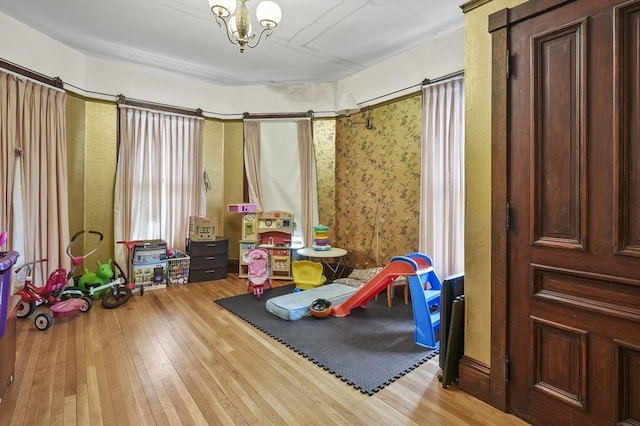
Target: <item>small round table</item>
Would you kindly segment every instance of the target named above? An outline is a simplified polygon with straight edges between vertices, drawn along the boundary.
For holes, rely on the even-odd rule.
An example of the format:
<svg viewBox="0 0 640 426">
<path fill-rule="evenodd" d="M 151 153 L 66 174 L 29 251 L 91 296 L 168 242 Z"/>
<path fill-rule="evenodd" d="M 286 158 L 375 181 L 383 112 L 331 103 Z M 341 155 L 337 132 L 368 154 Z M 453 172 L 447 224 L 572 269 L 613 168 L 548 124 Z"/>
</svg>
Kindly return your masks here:
<svg viewBox="0 0 640 426">
<path fill-rule="evenodd" d="M 347 250 L 341 248 L 333 247 L 328 250 L 315 250 L 312 248 L 302 248 L 297 250 L 297 253 L 302 256 L 309 258 L 317 258 L 325 266 L 331 271 L 333 275 L 330 279 L 334 279 L 337 273 L 341 266 L 342 258 L 344 256 L 347 254 Z M 327 262 L 327 259 L 333 259 L 337 259 L 337 263 L 334 265 Z"/>
</svg>

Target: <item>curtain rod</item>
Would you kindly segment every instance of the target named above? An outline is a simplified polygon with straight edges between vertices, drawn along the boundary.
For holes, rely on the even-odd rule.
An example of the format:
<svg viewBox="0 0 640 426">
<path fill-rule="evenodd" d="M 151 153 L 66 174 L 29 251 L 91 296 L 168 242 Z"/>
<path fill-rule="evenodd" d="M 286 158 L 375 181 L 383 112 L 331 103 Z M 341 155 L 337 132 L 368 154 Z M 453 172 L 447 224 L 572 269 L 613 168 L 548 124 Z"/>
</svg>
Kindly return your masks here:
<svg viewBox="0 0 640 426">
<path fill-rule="evenodd" d="M 439 77 L 433 79 L 429 79 L 427 78 L 423 80 L 422 85 L 428 85 L 437 83 L 450 79 L 457 77 L 464 76 L 464 70 L 460 70 L 460 71 L 455 72 Z"/>
<path fill-rule="evenodd" d="M 243 119 L 268 119 L 291 118 L 313 118 L 314 112 L 311 110 L 304 113 L 259 113 L 252 114 L 247 112 L 243 113 Z"/>
<path fill-rule="evenodd" d="M 446 80 L 455 77 L 464 75 L 464 70 L 460 70 L 443 76 L 432 79 L 425 78 L 421 83 L 412 85 L 378 96 L 358 103 L 358 105 L 364 104 L 368 104 L 373 101 L 383 98 L 385 98 L 398 93 L 404 92 L 410 89 L 418 88 L 424 85 L 432 84 Z"/>
<path fill-rule="evenodd" d="M 8 71 L 24 77 L 26 77 L 37 82 L 45 84 L 59 89 L 63 89 L 63 80 L 59 77 L 50 77 L 32 70 L 26 68 L 14 63 L 0 59 L 0 68 L 3 68 Z"/>
<path fill-rule="evenodd" d="M 421 85 L 419 84 L 415 84 L 411 86 L 410 86 L 387 93 L 367 100 L 360 102 L 357 103 L 358 105 L 363 104 L 367 104 L 373 101 L 390 96 L 391 95 L 406 91 L 407 90 L 418 87 Z"/>
<path fill-rule="evenodd" d="M 190 109 L 145 101 L 128 99 L 123 95 L 121 94 L 116 96 L 116 102 L 120 105 L 125 105 L 140 108 L 157 110 L 157 111 L 190 116 L 203 117 L 203 113 L 202 109 Z"/>
</svg>

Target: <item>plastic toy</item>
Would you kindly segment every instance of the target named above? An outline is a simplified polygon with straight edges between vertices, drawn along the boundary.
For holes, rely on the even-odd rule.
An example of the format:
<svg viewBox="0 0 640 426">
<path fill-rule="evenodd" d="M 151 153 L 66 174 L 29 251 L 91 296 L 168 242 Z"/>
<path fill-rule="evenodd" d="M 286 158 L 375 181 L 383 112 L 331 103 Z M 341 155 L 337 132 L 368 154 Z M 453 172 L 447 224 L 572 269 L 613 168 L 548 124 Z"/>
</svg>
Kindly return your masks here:
<svg viewBox="0 0 640 426">
<path fill-rule="evenodd" d="M 32 283 L 32 267 L 34 264 L 47 261 L 47 259 L 42 259 L 37 261 L 29 262 L 21 266 L 14 271 L 19 274 L 26 267 L 26 275 L 24 287 L 15 294 L 21 294 L 21 300 L 18 306 L 17 315 L 20 319 L 29 316 L 41 303 L 49 306 L 50 312 L 39 312 L 34 319 L 34 324 L 36 328 L 42 331 L 47 329 L 53 325 L 53 319 L 73 316 L 78 312 L 86 313 L 92 308 L 92 300 L 86 296 L 63 299 L 62 293 L 66 287 L 67 279 L 66 271 L 63 269 L 57 269 L 50 274 L 45 285 L 38 287 Z"/>
<path fill-rule="evenodd" d="M 248 271 L 247 290 L 249 290 L 252 286 L 254 295 L 259 299 L 262 297 L 265 284 L 272 288 L 272 284 L 268 269 L 268 254 L 266 250 L 260 249 L 251 249 L 248 254 Z"/>
<path fill-rule="evenodd" d="M 132 290 L 128 287 L 126 275 L 117 263 L 113 261 L 114 265 L 119 272 L 117 280 L 108 280 L 103 284 L 95 283 L 91 283 L 83 289 L 79 287 L 68 287 L 64 290 L 66 296 L 74 295 L 74 297 L 79 297 L 86 296 L 95 299 L 101 298 L 101 303 L 104 308 L 111 309 L 119 307 L 125 304 L 132 297 Z M 103 270 L 103 275 L 106 276 L 107 272 Z M 108 265 L 110 270 L 109 264 L 103 264 L 99 266 Z M 111 274 L 113 277 L 113 270 Z"/>
<path fill-rule="evenodd" d="M 332 303 L 326 299 L 321 298 L 313 301 L 310 306 L 310 311 L 313 316 L 317 318 L 323 318 L 329 316 L 331 312 L 332 308 Z"/>
<path fill-rule="evenodd" d="M 112 263 L 111 259 L 106 263 L 102 264 L 98 261 L 98 267 L 97 272 L 90 272 L 87 268 L 78 281 L 78 286 L 82 291 L 87 292 L 90 288 L 94 288 L 103 285 L 112 281 L 114 274 L 111 263 Z M 92 292 L 92 299 L 100 299 L 107 289 L 104 290 Z"/>
<path fill-rule="evenodd" d="M 440 312 L 441 282 L 432 266 L 433 262 L 429 256 L 421 253 L 410 253 L 405 256 L 396 256 L 379 272 L 343 303 L 333 307 L 331 314 L 337 317 L 343 317 L 349 315 L 352 309 L 358 307 L 365 308 L 368 302 L 372 299 L 396 279 L 401 276 L 406 276 L 409 283 L 415 326 L 415 344 L 431 348 L 437 348 L 439 344 L 437 336 L 440 326 Z"/>
<path fill-rule="evenodd" d="M 313 227 L 314 231 L 314 241 L 312 246 L 313 250 L 322 251 L 326 251 L 331 249 L 330 242 L 328 238 L 328 233 L 329 227 L 322 225 L 317 225 Z"/>
<path fill-rule="evenodd" d="M 296 289 L 301 290 L 306 290 L 321 286 L 325 283 L 327 279 L 323 274 L 323 267 L 321 263 L 305 260 L 293 261 L 292 266 L 293 280 L 296 285 Z"/>
<path fill-rule="evenodd" d="M 32 314 L 39 305 L 45 305 L 49 307 L 50 312 L 39 312 L 34 319 L 34 323 L 37 329 L 45 330 L 53 325 L 54 318 L 62 318 L 72 316 L 79 312 L 88 312 L 92 306 L 92 300 L 82 293 L 68 291 L 67 282 L 71 280 L 77 266 L 98 249 L 104 236 L 99 231 L 88 231 L 88 233 L 96 235 L 99 239 L 92 250 L 80 256 L 76 256 L 71 252 L 74 244 L 85 231 L 78 231 L 71 239 L 66 249 L 66 253 L 72 259 L 72 265 L 68 273 L 64 268 L 59 268 L 50 273 L 45 286 L 37 286 L 32 283 L 32 268 L 35 264 L 48 261 L 43 259 L 26 263 L 14 271 L 19 274 L 24 267 L 27 273 L 23 288 L 14 294 L 22 296 L 17 309 L 17 316 L 21 319 Z"/>
</svg>

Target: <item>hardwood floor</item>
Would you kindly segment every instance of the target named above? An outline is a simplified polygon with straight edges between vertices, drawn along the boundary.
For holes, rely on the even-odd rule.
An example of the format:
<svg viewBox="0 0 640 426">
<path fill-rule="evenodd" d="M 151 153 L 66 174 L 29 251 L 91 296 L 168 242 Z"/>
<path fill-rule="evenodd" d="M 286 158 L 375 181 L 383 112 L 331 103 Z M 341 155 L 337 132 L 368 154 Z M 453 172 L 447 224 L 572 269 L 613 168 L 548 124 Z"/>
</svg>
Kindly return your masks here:
<svg viewBox="0 0 640 426">
<path fill-rule="evenodd" d="M 437 378 L 439 370 L 437 358 L 424 364 L 372 396 L 363 394 L 215 304 L 213 300 L 245 292 L 244 281 L 229 275 L 228 280 L 173 286 L 135 296 L 122 308 L 106 311 L 98 301 L 90 312 L 55 321 L 53 327 L 43 332 L 36 330 L 31 320 L 19 320 L 15 380 L 9 387 L 0 408 L 0 425 L 215 425 L 219 424 L 278 425 L 525 425 L 521 420 L 499 411 L 453 387 L 443 390 Z"/>
</svg>

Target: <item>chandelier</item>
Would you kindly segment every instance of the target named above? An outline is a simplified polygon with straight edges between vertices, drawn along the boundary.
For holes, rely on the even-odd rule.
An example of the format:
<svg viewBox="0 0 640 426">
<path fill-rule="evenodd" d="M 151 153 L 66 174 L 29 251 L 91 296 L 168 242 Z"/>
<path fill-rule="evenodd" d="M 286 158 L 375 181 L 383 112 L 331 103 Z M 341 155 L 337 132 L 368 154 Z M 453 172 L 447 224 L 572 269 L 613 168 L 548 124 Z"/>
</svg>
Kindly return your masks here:
<svg viewBox="0 0 640 426">
<path fill-rule="evenodd" d="M 281 18 L 281 10 L 277 3 L 267 0 L 259 3 L 256 10 L 256 16 L 260 24 L 263 28 L 257 37 L 252 31 L 251 21 L 246 5 L 249 0 L 209 0 L 210 8 L 220 28 L 224 22 L 226 34 L 231 43 L 239 45 L 240 52 L 244 52 L 245 47 L 253 48 L 257 46 L 263 35 L 268 38 L 278 24 Z M 236 8 L 238 3 L 240 3 L 238 10 Z"/>
</svg>

